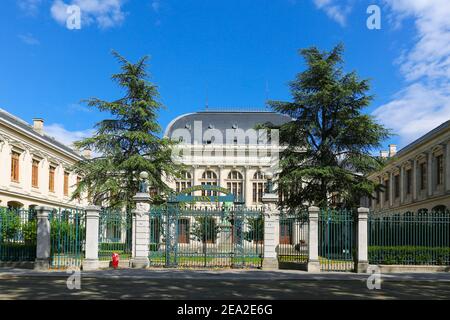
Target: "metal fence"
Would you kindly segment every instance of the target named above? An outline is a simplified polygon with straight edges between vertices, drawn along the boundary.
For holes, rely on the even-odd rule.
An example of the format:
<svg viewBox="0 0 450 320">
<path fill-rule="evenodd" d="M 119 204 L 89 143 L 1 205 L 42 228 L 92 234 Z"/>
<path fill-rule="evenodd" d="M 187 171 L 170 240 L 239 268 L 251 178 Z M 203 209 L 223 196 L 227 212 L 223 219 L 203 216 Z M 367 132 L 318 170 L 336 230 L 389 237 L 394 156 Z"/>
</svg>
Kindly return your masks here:
<svg viewBox="0 0 450 320">
<path fill-rule="evenodd" d="M 85 225 L 85 211 L 80 209 L 62 209 L 53 211 L 49 216 L 50 226 L 50 239 L 51 243 L 50 258 L 50 268 L 57 269 L 80 268 L 84 258 L 85 246 L 85 234 L 86 230 Z"/>
<path fill-rule="evenodd" d="M 320 211 L 319 220 L 319 259 L 322 272 L 323 271 L 354 271 L 355 267 L 355 233 L 355 216 L 354 211 L 342 209 L 337 210 L 329 209 L 324 209 Z"/>
<path fill-rule="evenodd" d="M 223 268 L 229 267 L 234 268 L 258 268 L 262 267 L 264 236 L 264 219 L 262 211 L 239 208 L 220 209 L 208 208 L 198 209 L 182 208 L 169 205 L 161 207 L 153 207 L 149 214 L 150 228 L 149 258 L 151 266 L 180 267 L 203 267 L 210 268 L 214 267 Z"/>
<path fill-rule="evenodd" d="M 369 263 L 374 264 L 403 265 L 450 265 L 450 212 L 422 212 L 414 213 L 408 212 L 401 214 L 384 214 L 370 213 L 368 221 L 368 239 L 369 243 L 368 252 Z"/>
<path fill-rule="evenodd" d="M 100 214 L 99 219 L 99 247 L 98 256 L 100 261 L 110 261 L 113 253 L 116 253 L 120 255 L 120 260 L 129 260 L 131 256 L 132 242 L 131 230 L 132 226 L 132 218 L 131 214 L 124 211 L 108 209 L 104 209 Z"/>
<path fill-rule="evenodd" d="M 308 241 L 309 237 L 309 223 L 308 212 L 289 213 L 281 212 L 279 220 L 279 235 L 278 258 L 279 263 L 287 263 L 304 264 L 308 263 L 309 247 Z"/>
<path fill-rule="evenodd" d="M 35 261 L 36 255 L 36 214 L 34 211 L 20 210 L 16 210 L 4 208 L 0 208 L 0 261 L 5 262 Z"/>
</svg>

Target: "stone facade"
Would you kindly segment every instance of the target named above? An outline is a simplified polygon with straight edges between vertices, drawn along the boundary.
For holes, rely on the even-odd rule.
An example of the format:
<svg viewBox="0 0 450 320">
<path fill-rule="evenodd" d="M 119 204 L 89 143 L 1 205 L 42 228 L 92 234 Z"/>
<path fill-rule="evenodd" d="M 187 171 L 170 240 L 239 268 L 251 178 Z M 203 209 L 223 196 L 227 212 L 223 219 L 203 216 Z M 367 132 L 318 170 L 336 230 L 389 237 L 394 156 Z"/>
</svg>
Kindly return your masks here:
<svg viewBox="0 0 450 320">
<path fill-rule="evenodd" d="M 383 171 L 371 174 L 370 179 L 386 186 L 385 192 L 374 194 L 375 199 L 371 201 L 371 209 L 377 211 L 405 212 L 409 211 L 416 212 L 420 210 L 435 210 L 450 209 L 450 120 L 441 125 L 410 144 L 396 154 L 395 147 L 391 144 L 389 152 L 381 152 L 382 156 L 390 157 Z"/>
<path fill-rule="evenodd" d="M 82 156 L 73 150 L 45 134 L 42 119 L 33 119 L 35 124 L 31 125 L 1 109 L 0 110 L 0 206 L 25 209 L 41 206 L 56 208 L 73 208 L 83 206 L 87 204 L 82 200 L 71 201 L 71 195 L 76 186 L 78 176 L 70 171 L 70 167 L 80 160 Z M 51 183 L 50 174 L 53 178 Z"/>
<path fill-rule="evenodd" d="M 247 208 L 263 206 L 263 196 L 267 181 L 265 175 L 268 171 L 272 171 L 277 167 L 279 152 L 283 149 L 273 141 L 265 140 L 259 136 L 252 140 L 252 130 L 259 124 L 271 123 L 275 125 L 279 125 L 291 121 L 289 117 L 271 112 L 214 112 L 210 111 L 183 115 L 173 120 L 166 129 L 165 136 L 180 142 L 178 146 L 181 151 L 177 160 L 187 166 L 186 171 L 181 179 L 166 178 L 168 185 L 177 192 L 192 186 L 207 184 L 216 185 L 227 189 L 243 200 Z M 226 139 L 230 133 L 236 133 L 236 138 Z M 220 141 L 214 141 L 217 137 L 224 138 Z M 195 137 L 196 132 L 200 133 Z"/>
</svg>

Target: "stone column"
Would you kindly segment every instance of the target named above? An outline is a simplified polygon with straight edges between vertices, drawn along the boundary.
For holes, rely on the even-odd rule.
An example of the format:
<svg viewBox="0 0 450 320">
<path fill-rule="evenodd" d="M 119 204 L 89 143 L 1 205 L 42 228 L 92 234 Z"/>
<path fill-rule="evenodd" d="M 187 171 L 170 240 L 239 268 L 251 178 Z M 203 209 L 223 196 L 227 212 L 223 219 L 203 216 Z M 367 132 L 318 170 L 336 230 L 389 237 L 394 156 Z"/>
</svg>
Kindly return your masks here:
<svg viewBox="0 0 450 320">
<path fill-rule="evenodd" d="M 278 196 L 273 193 L 263 194 L 262 203 L 263 201 L 265 209 L 264 216 L 264 250 L 263 269 L 278 269 L 278 259 L 277 254 L 279 243 L 279 211 L 276 206 L 278 201 Z"/>
<path fill-rule="evenodd" d="M 149 203 L 151 199 L 149 193 L 138 193 L 133 199 L 136 203 L 136 209 L 132 211 L 133 217 L 133 251 L 133 255 L 132 259 L 131 264 L 133 268 L 145 268 L 149 266 L 149 242 L 150 238 L 149 219 L 150 204 Z"/>
<path fill-rule="evenodd" d="M 101 209 L 97 206 L 88 206 L 86 209 L 86 240 L 85 259 L 82 266 L 84 271 L 95 270 L 99 268 L 98 252 L 99 240 L 99 216 Z"/>
<path fill-rule="evenodd" d="M 445 187 L 446 185 L 445 190 L 448 192 L 450 192 L 450 141 L 448 141 L 445 148 L 446 152 L 445 153 Z"/>
<path fill-rule="evenodd" d="M 48 270 L 50 265 L 50 247 L 51 249 L 50 240 L 50 223 L 48 217 L 53 209 L 46 207 L 36 207 L 37 215 L 37 237 L 36 258 L 34 268 L 36 270 Z"/>
<path fill-rule="evenodd" d="M 319 229 L 318 225 L 319 221 L 319 216 L 320 208 L 313 206 L 308 208 L 309 218 L 309 235 L 308 244 L 309 248 L 308 252 L 309 252 L 307 268 L 307 272 L 320 272 L 320 265 L 318 253 L 319 237 Z"/>
<path fill-rule="evenodd" d="M 367 273 L 368 265 L 368 237 L 367 233 L 369 208 L 358 208 L 357 233 L 357 252 L 356 271 L 359 273 Z"/>
<path fill-rule="evenodd" d="M 428 152 L 427 159 L 427 191 L 428 197 L 431 197 L 433 194 L 433 180 L 434 182 L 433 175 L 433 153 L 431 150 Z"/>
</svg>

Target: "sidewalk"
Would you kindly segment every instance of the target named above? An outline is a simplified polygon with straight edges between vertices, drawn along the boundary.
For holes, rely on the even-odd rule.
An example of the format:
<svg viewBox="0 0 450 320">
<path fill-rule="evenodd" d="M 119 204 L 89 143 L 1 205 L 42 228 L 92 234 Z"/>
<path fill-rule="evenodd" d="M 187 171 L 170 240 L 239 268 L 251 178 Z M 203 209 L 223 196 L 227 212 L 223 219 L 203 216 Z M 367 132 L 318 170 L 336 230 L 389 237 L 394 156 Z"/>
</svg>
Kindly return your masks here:
<svg viewBox="0 0 450 320">
<path fill-rule="evenodd" d="M 193 270 L 168 269 L 109 269 L 106 270 L 80 272 L 83 278 L 96 278 L 100 279 L 104 278 L 113 279 L 127 278 L 132 279 L 191 279 L 214 280 L 255 280 L 262 281 L 285 280 L 345 281 L 365 281 L 371 274 L 361 274 L 345 272 L 332 272 L 308 273 L 303 271 L 289 270 Z M 381 274 L 383 281 L 429 281 L 450 282 L 450 273 L 391 273 L 391 274 Z M 37 271 L 26 269 L 0 268 L 0 279 L 15 277 L 67 277 L 69 273 L 66 271 Z"/>
</svg>

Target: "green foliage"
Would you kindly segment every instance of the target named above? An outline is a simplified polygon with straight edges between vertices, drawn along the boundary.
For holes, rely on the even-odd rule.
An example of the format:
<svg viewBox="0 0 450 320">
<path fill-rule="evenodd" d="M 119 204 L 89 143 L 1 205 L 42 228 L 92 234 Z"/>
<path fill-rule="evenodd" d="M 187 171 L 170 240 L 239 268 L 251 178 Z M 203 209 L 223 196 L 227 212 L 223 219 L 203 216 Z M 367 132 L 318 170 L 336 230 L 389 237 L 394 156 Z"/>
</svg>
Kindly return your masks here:
<svg viewBox="0 0 450 320">
<path fill-rule="evenodd" d="M 12 241 L 20 234 L 21 228 L 21 221 L 20 216 L 18 213 L 11 211 L 2 211 L 0 214 L 0 241 L 3 242 Z"/>
<path fill-rule="evenodd" d="M 169 191 L 168 187 L 161 178 L 165 175 L 172 176 L 179 176 L 179 166 L 172 161 L 172 147 L 175 143 L 166 138 L 160 138 L 161 129 L 157 120 L 158 111 L 164 106 L 157 100 L 159 96 L 157 86 L 148 81 L 147 65 L 148 57 L 144 57 L 134 64 L 130 62 L 116 52 L 112 52 L 121 67 L 122 72 L 112 75 L 112 80 L 117 83 L 124 92 L 124 96 L 116 100 L 110 101 L 93 98 L 87 100 L 87 105 L 108 113 L 111 117 L 96 124 L 96 131 L 93 136 L 74 143 L 79 150 L 90 149 L 100 156 L 81 161 L 75 166 L 74 171 L 83 177 L 72 197 L 79 198 L 83 192 L 89 193 L 92 203 L 101 204 L 106 201 L 110 207 L 124 207 L 131 208 L 133 204 L 132 198 L 139 189 L 139 172 L 148 171 L 150 187 L 160 193 Z"/>
<path fill-rule="evenodd" d="M 314 47 L 299 51 L 306 61 L 307 69 L 299 74 L 290 85 L 293 102 L 270 101 L 270 105 L 275 111 L 288 115 L 294 120 L 279 127 L 281 143 L 290 146 L 280 155 L 280 164 L 282 171 L 278 178 L 279 187 L 284 195 L 281 205 L 294 209 L 302 208 L 307 203 L 322 207 L 329 207 L 331 203 L 331 195 L 338 194 L 342 199 L 341 205 L 348 208 L 358 206 L 361 197 L 372 195 L 373 191 L 382 187 L 368 180 L 365 175 L 383 166 L 381 160 L 371 155 L 372 150 L 379 147 L 381 142 L 389 136 L 389 131 L 379 124 L 369 115 L 363 114 L 362 110 L 369 105 L 373 97 L 367 94 L 370 88 L 368 80 L 360 80 L 356 72 L 344 73 L 342 66 L 343 45 L 338 45 L 330 52 L 322 52 Z"/>
<path fill-rule="evenodd" d="M 368 252 L 369 262 L 371 263 L 391 265 L 450 265 L 450 247 L 436 247 L 414 246 L 368 246 Z"/>
<path fill-rule="evenodd" d="M 27 222 L 22 225 L 22 233 L 25 244 L 30 245 L 36 244 L 37 238 L 37 221 L 34 219 Z"/>
</svg>

